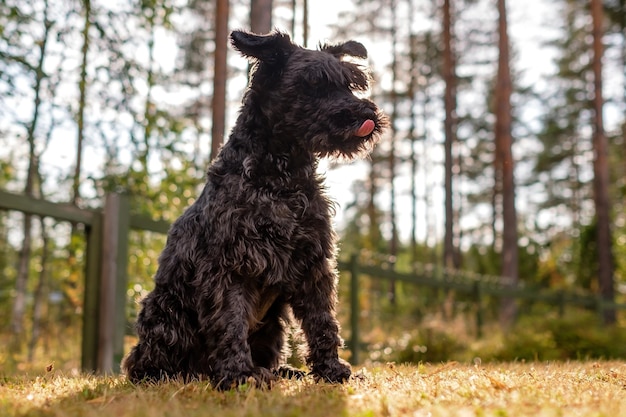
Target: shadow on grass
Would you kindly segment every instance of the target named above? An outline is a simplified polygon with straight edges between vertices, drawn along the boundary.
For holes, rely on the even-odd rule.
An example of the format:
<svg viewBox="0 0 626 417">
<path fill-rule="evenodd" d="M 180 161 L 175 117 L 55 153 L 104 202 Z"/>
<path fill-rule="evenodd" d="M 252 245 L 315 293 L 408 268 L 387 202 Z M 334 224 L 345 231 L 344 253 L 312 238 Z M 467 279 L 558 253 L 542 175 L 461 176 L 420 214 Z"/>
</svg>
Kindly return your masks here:
<svg viewBox="0 0 626 417">
<path fill-rule="evenodd" d="M 68 416 L 157 417 L 161 416 L 178 417 L 222 416 L 226 417 L 257 416 L 296 417 L 301 416 L 322 417 L 347 415 L 346 403 L 349 387 L 333 384 L 315 383 L 310 377 L 300 381 L 284 380 L 278 382 L 273 389 L 268 391 L 245 387 L 225 392 L 219 392 L 213 389 L 208 382 L 196 382 L 186 383 L 176 380 L 158 384 L 134 385 L 128 382 L 122 377 L 69 377 L 57 375 L 37 378 L 25 378 L 13 381 L 5 379 L 0 387 L 3 392 L 0 396 L 0 415 L 12 416 Z M 14 392 L 11 398 L 4 398 L 8 388 Z"/>
</svg>

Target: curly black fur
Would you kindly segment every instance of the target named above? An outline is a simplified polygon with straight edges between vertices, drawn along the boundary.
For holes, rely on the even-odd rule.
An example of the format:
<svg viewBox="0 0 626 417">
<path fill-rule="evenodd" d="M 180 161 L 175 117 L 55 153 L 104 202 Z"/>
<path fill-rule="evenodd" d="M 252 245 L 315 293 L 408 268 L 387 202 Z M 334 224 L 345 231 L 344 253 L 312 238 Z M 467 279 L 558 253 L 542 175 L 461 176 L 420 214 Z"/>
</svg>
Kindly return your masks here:
<svg viewBox="0 0 626 417">
<path fill-rule="evenodd" d="M 254 67 L 238 118 L 230 137 L 208 170 L 206 185 L 198 199 L 171 227 L 155 278 L 155 288 L 143 301 L 136 327 L 139 341 L 122 364 L 128 378 L 134 382 L 180 376 L 184 378 L 209 378 L 216 387 L 226 390 L 240 383 L 251 382 L 259 386 L 269 386 L 276 375 L 301 376 L 301 372 L 281 366 L 286 321 L 290 309 L 300 325 L 308 345 L 306 362 L 315 378 L 340 383 L 350 377 L 350 367 L 337 356 L 342 343 L 335 314 L 336 294 L 335 235 L 331 226 L 332 204 L 324 193 L 323 178 L 316 173 L 318 159 L 325 156 L 351 158 L 366 154 L 377 141 L 387 121 L 371 101 L 357 97 L 352 92 L 368 90 L 369 76 L 360 66 L 343 60 L 344 56 L 367 57 L 367 51 L 360 43 L 352 41 L 335 45 L 321 45 L 318 51 L 304 49 L 292 43 L 288 35 L 278 32 L 263 36 L 236 30 L 230 35 L 233 47 L 254 61 Z"/>
</svg>

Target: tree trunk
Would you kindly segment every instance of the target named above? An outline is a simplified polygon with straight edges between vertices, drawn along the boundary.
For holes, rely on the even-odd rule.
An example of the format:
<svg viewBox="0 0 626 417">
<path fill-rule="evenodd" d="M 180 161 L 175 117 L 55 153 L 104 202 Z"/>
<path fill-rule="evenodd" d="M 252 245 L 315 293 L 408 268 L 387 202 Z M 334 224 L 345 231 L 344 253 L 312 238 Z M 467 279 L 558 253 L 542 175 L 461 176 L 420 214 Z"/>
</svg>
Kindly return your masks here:
<svg viewBox="0 0 626 417">
<path fill-rule="evenodd" d="M 598 278 L 601 297 L 604 302 L 614 302 L 614 287 L 610 206 L 609 191 L 608 140 L 604 132 L 603 120 L 602 67 L 603 45 L 602 41 L 603 33 L 603 6 L 601 0 L 591 0 L 591 10 L 593 25 L 593 60 L 592 64 L 594 76 L 594 97 L 593 102 L 594 120 L 593 146 L 594 152 L 594 196 L 597 224 L 597 233 L 599 264 Z M 603 319 L 606 324 L 613 324 L 616 320 L 616 314 L 614 309 L 606 308 L 603 312 Z"/>
<path fill-rule="evenodd" d="M 44 10 L 45 17 L 44 22 L 44 30 L 39 47 L 39 59 L 35 72 L 34 99 L 33 114 L 27 130 L 27 141 L 29 148 L 29 160 L 24 195 L 33 196 L 34 187 L 37 176 L 38 166 L 38 160 L 35 147 L 35 135 L 41 104 L 42 83 L 46 76 L 43 67 L 46 55 L 46 49 L 49 33 L 53 23 L 47 19 L 47 6 Z M 19 254 L 17 274 L 15 288 L 15 297 L 12 310 L 11 327 L 17 347 L 19 343 L 23 332 L 23 323 L 26 304 L 26 296 L 32 238 L 31 234 L 32 224 L 32 216 L 25 213 L 23 227 L 23 243 Z"/>
<path fill-rule="evenodd" d="M 77 206 L 80 200 L 80 189 L 82 166 L 82 161 L 85 132 L 85 122 L 87 87 L 87 75 L 88 57 L 90 42 L 90 37 L 89 33 L 91 25 L 91 0 L 82 0 L 84 17 L 82 36 L 82 41 L 80 75 L 78 83 L 79 92 L 79 96 L 77 118 L 77 140 L 76 157 L 73 178 L 71 197 L 70 204 Z M 72 223 L 70 234 L 71 238 L 67 246 L 68 252 L 68 258 L 69 282 L 74 283 L 78 283 L 82 272 L 77 257 L 77 244 L 79 231 L 76 223 Z M 33 325 L 31 344 L 36 343 L 38 336 L 36 333 L 38 330 L 34 322 Z M 42 278 L 43 271 L 40 275 L 40 281 Z M 29 355 L 33 353 L 29 349 Z"/>
<path fill-rule="evenodd" d="M 80 70 L 79 89 L 79 97 L 77 121 L 77 140 L 76 161 L 73 181 L 71 203 L 76 206 L 80 198 L 80 176 L 82 168 L 82 153 L 84 138 L 86 101 L 87 79 L 87 63 L 90 41 L 89 31 L 91 25 L 90 21 L 91 17 L 91 0 L 83 0 L 84 24 L 82 33 L 83 43 L 81 51 L 82 59 Z"/>
<path fill-rule="evenodd" d="M 147 42 L 148 52 L 148 58 L 146 74 L 145 73 L 147 86 L 146 96 L 144 104 L 143 125 L 143 151 L 138 147 L 138 159 L 142 166 L 143 172 L 146 182 L 149 176 L 149 162 L 151 151 L 150 139 L 153 135 L 152 134 L 156 127 L 156 105 L 152 102 L 155 83 L 155 27 L 152 21 L 147 28 L 150 34 Z M 148 195 L 143 196 L 148 198 Z"/>
<path fill-rule="evenodd" d="M 308 0 L 302 0 L 302 44 L 305 48 L 308 43 L 309 31 L 309 27 L 308 23 L 309 19 Z M 291 31 L 291 35 L 292 39 L 295 39 L 296 30 L 298 21 L 298 0 L 292 0 L 292 12 Z M 271 25 L 271 19 L 270 22 Z"/>
<path fill-rule="evenodd" d="M 410 79 L 408 93 L 410 105 L 410 123 L 408 139 L 410 143 L 411 181 L 410 187 L 411 203 L 411 234 L 410 238 L 411 260 L 414 265 L 418 261 L 417 238 L 417 179 L 418 161 L 415 147 L 416 143 L 416 124 L 417 116 L 416 112 L 417 104 L 417 73 L 416 69 L 419 65 L 416 49 L 417 40 L 411 26 L 411 18 L 408 21 L 410 35 L 409 40 L 410 61 L 412 70 L 410 75 Z M 413 0 L 409 0 L 409 15 L 412 16 L 414 12 Z"/>
<path fill-rule="evenodd" d="M 453 145 L 456 140 L 456 86 L 455 63 L 452 30 L 452 10 L 451 0 L 444 0 L 443 7 L 443 40 L 444 44 L 442 72 L 445 83 L 444 101 L 445 113 L 444 129 L 445 139 L 444 149 L 445 153 L 445 224 L 444 247 L 444 266 L 447 268 L 457 268 L 454 244 L 454 221 L 453 198 L 453 157 L 452 153 Z"/>
<path fill-rule="evenodd" d="M 434 242 L 428 261 L 432 264 L 437 264 L 440 260 L 437 249 L 436 237 L 437 235 L 435 222 L 436 216 L 432 215 L 433 206 L 433 185 L 429 174 L 433 171 L 432 166 L 432 162 L 429 158 L 425 158 L 423 162 L 424 166 L 423 170 L 424 174 L 424 195 L 423 200 L 425 207 L 425 214 L 424 212 L 426 230 L 425 239 L 426 245 L 430 247 L 431 238 L 434 238 Z M 424 151 L 430 147 L 429 133 L 428 124 L 432 117 L 430 110 L 430 106 L 431 100 L 429 88 L 431 84 L 432 73 L 429 69 L 425 71 L 423 65 L 420 71 L 420 75 L 425 81 L 423 88 L 423 96 L 421 122 L 423 130 L 422 135 L 422 139 L 424 146 Z M 428 48 L 430 48 L 431 39 L 427 39 L 429 44 Z"/>
<path fill-rule="evenodd" d="M 371 250 L 374 252 L 379 251 L 382 239 L 378 211 L 376 204 L 376 196 L 378 193 L 378 188 L 376 182 L 380 175 L 377 168 L 378 164 L 377 158 L 372 158 L 370 162 L 368 178 L 369 178 L 368 185 L 368 202 L 366 211 L 369 221 L 368 240 L 371 244 Z"/>
<path fill-rule="evenodd" d="M 292 38 L 295 37 L 297 18 L 297 0 L 292 0 L 291 3 L 292 10 L 291 29 L 291 34 Z"/>
<path fill-rule="evenodd" d="M 308 45 L 309 31 L 309 13 L 308 0 L 303 0 L 303 46 L 307 47 Z"/>
<path fill-rule="evenodd" d="M 396 28 L 396 0 L 391 0 L 392 20 L 391 30 L 392 44 L 392 61 L 391 65 L 392 77 L 392 88 L 391 92 L 392 108 L 390 116 L 392 123 L 390 141 L 389 160 L 388 158 L 390 189 L 390 217 L 391 235 L 389 243 L 389 255 L 395 261 L 398 250 L 398 239 L 396 215 L 396 190 L 395 186 L 396 164 L 396 149 L 395 151 L 396 131 L 395 121 L 397 118 L 398 96 L 396 89 L 397 71 L 397 44 L 398 42 Z M 396 300 L 396 289 L 395 280 L 391 279 L 389 285 L 388 297 L 391 304 L 395 306 Z"/>
<path fill-rule="evenodd" d="M 26 295 L 29 270 L 29 264 L 32 238 L 31 234 L 32 224 L 32 215 L 25 213 L 23 225 L 23 242 L 19 254 L 18 267 L 15 288 L 15 296 L 13 304 L 11 323 L 11 329 L 15 338 L 16 346 L 19 346 L 19 342 L 23 331 L 23 323 L 26 304 Z"/>
<path fill-rule="evenodd" d="M 626 0 L 620 0 L 619 4 L 620 10 L 620 25 L 622 36 L 622 42 L 621 55 L 623 75 L 623 79 L 622 106 L 623 110 L 622 131 L 622 144 L 626 152 Z M 624 158 L 624 163 L 626 168 L 626 158 Z M 624 169 L 624 175 L 626 178 L 626 169 Z"/>
<path fill-rule="evenodd" d="M 40 219 L 42 242 L 41 267 L 36 288 L 33 297 L 33 319 L 31 333 L 31 337 L 28 346 L 28 361 L 32 362 L 34 358 L 36 346 L 40 336 L 41 323 L 43 315 L 43 310 L 46 297 L 46 287 L 48 271 L 47 262 L 49 253 L 48 244 L 48 233 L 46 229 L 45 223 L 43 218 Z"/>
<path fill-rule="evenodd" d="M 40 268 L 38 276 L 38 281 L 33 296 L 33 306 L 31 336 L 28 346 L 28 361 L 33 362 L 35 354 L 36 346 L 40 338 L 42 321 L 44 308 L 47 300 L 47 293 L 46 289 L 49 271 L 48 267 L 49 249 L 49 234 L 43 217 L 39 217 L 40 230 L 42 245 L 42 252 L 40 258 Z M 38 168 L 35 173 L 37 182 L 39 198 L 44 195 L 43 188 L 43 179 L 40 171 Z M 48 148 L 54 129 L 55 123 L 52 122 L 45 137 L 44 149 Z M 76 263 L 76 258 L 74 249 L 74 245 L 70 243 L 70 260 L 73 256 L 74 263 Z M 72 224 L 72 237 L 75 232 L 75 224 Z M 56 91 L 56 86 L 51 86 L 52 91 Z"/>
<path fill-rule="evenodd" d="M 250 23 L 251 31 L 258 34 L 265 34 L 271 31 L 272 27 L 272 14 L 273 4 L 272 0 L 251 0 Z"/>
<path fill-rule="evenodd" d="M 217 0 L 216 9 L 215 35 L 214 72 L 212 106 L 212 134 L 211 151 L 210 160 L 214 159 L 218 152 L 224 140 L 225 131 L 227 64 L 228 34 L 229 0 Z"/>
<path fill-rule="evenodd" d="M 625 109 L 623 116 L 626 118 L 626 4 L 626 0 L 619 0 L 618 5 L 618 27 L 620 28 L 621 38 L 621 62 L 623 74 L 622 75 L 623 79 L 622 82 L 623 91 L 622 92 L 622 105 Z M 623 127 L 622 133 L 626 134 L 626 119 L 622 121 L 624 122 Z M 626 136 L 624 136 L 625 141 L 626 140 Z"/>
<path fill-rule="evenodd" d="M 511 96 L 512 92 L 512 84 L 509 64 L 510 60 L 506 8 L 505 0 L 498 0 L 498 10 L 499 56 L 495 95 L 496 101 L 496 114 L 495 137 L 502 182 L 502 217 L 503 221 L 502 262 L 502 276 L 505 281 L 505 285 L 514 286 L 518 284 L 518 270 L 517 219 L 515 203 L 514 161 L 512 154 L 512 136 L 511 132 L 512 120 Z M 504 298 L 502 301 L 500 315 L 501 323 L 505 326 L 511 325 L 517 315 L 517 309 L 513 298 Z"/>
</svg>

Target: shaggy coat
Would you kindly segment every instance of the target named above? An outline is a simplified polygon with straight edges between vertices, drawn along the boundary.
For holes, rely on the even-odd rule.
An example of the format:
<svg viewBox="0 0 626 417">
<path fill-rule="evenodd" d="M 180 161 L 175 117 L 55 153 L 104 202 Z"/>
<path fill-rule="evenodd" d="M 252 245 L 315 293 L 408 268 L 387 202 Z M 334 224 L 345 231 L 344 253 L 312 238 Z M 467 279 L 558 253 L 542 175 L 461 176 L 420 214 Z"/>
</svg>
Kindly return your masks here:
<svg viewBox="0 0 626 417">
<path fill-rule="evenodd" d="M 323 178 L 316 173 L 318 158 L 327 156 L 347 159 L 366 154 L 377 141 L 386 121 L 373 103 L 354 94 L 368 89 L 368 75 L 359 65 L 342 60 L 346 56 L 364 58 L 368 55 L 363 45 L 354 41 L 307 50 L 292 43 L 286 34 L 278 32 L 261 36 L 235 30 L 231 35 L 232 46 L 255 63 L 235 128 L 208 171 L 206 185 L 198 198 L 171 227 L 155 278 L 155 289 L 143 300 L 136 326 L 139 341 L 122 364 L 130 381 L 158 380 L 165 377 L 208 378 L 221 390 L 247 382 L 268 387 L 281 366 L 285 328 L 290 309 L 300 325 L 308 346 L 306 362 L 315 379 L 340 383 L 350 377 L 350 367 L 337 356 L 342 345 L 335 313 L 337 277 L 335 255 L 335 236 L 331 226 L 332 204 L 324 193 Z"/>
</svg>

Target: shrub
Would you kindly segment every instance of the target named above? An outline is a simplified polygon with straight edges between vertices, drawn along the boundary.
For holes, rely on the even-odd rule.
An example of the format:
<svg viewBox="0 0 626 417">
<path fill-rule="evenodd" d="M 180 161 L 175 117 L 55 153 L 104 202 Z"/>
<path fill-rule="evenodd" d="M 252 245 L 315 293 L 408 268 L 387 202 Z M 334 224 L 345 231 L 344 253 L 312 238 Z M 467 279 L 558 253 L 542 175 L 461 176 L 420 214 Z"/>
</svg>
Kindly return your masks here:
<svg viewBox="0 0 626 417">
<path fill-rule="evenodd" d="M 416 363 L 427 362 L 434 363 L 457 359 L 462 352 L 467 350 L 467 346 L 445 331 L 431 327 L 419 331 L 409 339 L 406 345 L 396 353 L 396 361 L 400 363 Z"/>
<path fill-rule="evenodd" d="M 493 359 L 504 361 L 522 360 L 537 361 L 541 361 L 559 359 L 560 354 L 553 336 L 549 331 L 523 326 L 518 326 L 504 336 L 502 348 L 496 352 Z"/>
<path fill-rule="evenodd" d="M 570 359 L 607 359 L 626 358 L 626 332 L 621 328 L 603 326 L 595 313 L 584 312 L 574 315 L 570 315 L 562 318 L 545 321 L 545 328 L 551 332 L 563 358 Z"/>
<path fill-rule="evenodd" d="M 541 317 L 531 316 L 522 318 L 503 338 L 502 346 L 499 350 L 493 353 L 493 359 L 502 360 L 550 360 L 609 359 L 626 358 L 626 333 L 623 328 L 602 326 L 595 313 L 581 311 L 561 317 Z M 479 357 L 481 352 L 476 352 Z"/>
</svg>

